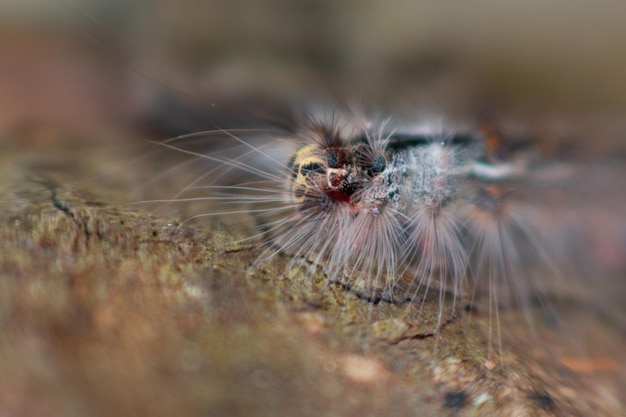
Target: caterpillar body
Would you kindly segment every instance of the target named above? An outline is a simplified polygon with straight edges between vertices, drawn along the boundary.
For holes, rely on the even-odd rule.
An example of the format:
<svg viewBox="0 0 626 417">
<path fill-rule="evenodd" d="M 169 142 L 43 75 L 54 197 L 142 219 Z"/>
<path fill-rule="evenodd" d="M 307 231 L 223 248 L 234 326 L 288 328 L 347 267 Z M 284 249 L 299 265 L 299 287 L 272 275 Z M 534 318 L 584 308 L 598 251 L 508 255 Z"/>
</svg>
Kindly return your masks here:
<svg viewBox="0 0 626 417">
<path fill-rule="evenodd" d="M 605 168 L 615 172 L 608 164 L 571 164 L 543 157 L 537 146 L 480 128 L 444 129 L 426 124 L 394 126 L 390 120 L 371 122 L 362 117 L 343 117 L 334 112 L 331 117 L 304 117 L 287 133 L 246 137 L 230 131 L 216 131 L 239 144 L 234 150 L 220 145 L 203 152 L 197 148 L 193 138 L 178 138 L 164 144 L 189 155 L 202 166 L 202 172 L 174 198 L 179 201 L 201 201 L 203 213 L 194 217 L 250 215 L 257 229 L 249 238 L 265 244 L 256 262 L 258 266 L 278 255 L 287 255 L 293 263 L 301 259 L 310 260 L 310 269 L 322 267 L 329 284 L 336 283 L 373 302 L 422 302 L 430 292 L 438 294 L 440 309 L 438 328 L 444 321 L 444 303 L 451 298 L 453 311 L 461 298 L 469 306 L 487 294 L 489 314 L 498 322 L 498 311 L 504 307 L 550 306 L 549 298 L 564 290 L 581 295 L 589 302 L 602 286 L 610 288 L 594 302 L 601 306 L 612 285 L 619 284 L 615 271 L 624 266 L 602 260 L 592 241 L 624 253 L 620 211 L 623 196 L 616 192 L 613 182 L 598 184 L 599 173 Z M 598 222 L 598 205 L 602 207 L 603 221 Z"/>
</svg>

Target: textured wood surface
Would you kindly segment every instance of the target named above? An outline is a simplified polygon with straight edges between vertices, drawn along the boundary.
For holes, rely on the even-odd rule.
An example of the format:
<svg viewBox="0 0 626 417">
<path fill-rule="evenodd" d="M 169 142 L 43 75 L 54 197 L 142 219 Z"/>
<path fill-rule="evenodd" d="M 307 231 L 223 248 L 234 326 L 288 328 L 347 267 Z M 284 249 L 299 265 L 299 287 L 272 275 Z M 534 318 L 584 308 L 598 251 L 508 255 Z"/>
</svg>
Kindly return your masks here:
<svg viewBox="0 0 626 417">
<path fill-rule="evenodd" d="M 418 305 L 371 304 L 336 286 L 325 287 L 322 270 L 310 277 L 281 257 L 259 268 L 250 267 L 260 252 L 256 245 L 232 244 L 241 237 L 235 227 L 209 223 L 181 224 L 179 219 L 123 203 L 136 198 L 132 191 L 153 174 L 150 164 L 122 163 L 112 147 L 45 141 L 16 140 L 2 143 L 0 201 L 0 416 L 162 415 L 245 416 L 367 415 L 478 416 L 624 415 L 620 357 L 594 359 L 593 353 L 579 358 L 558 354 L 567 340 L 547 329 L 540 329 L 537 338 L 524 339 L 513 325 L 502 351 L 488 349 L 485 312 L 457 313 L 435 338 L 432 334 L 439 304 L 436 298 L 426 300 L 420 321 L 415 319 Z M 623 344 L 622 336 L 613 334 L 600 322 L 580 324 L 613 337 L 610 343 Z M 556 353 L 548 355 L 538 340 L 547 340 Z"/>
</svg>

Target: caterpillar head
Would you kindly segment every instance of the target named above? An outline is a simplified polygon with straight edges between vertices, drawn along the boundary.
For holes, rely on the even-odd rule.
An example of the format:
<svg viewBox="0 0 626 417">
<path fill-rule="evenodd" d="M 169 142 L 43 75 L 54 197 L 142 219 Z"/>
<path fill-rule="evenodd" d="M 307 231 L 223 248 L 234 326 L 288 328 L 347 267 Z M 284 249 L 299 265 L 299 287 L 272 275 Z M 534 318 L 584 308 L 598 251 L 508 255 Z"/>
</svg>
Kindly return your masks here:
<svg viewBox="0 0 626 417">
<path fill-rule="evenodd" d="M 386 140 L 382 139 L 382 132 L 359 129 L 354 129 L 348 132 L 342 131 L 335 126 L 327 126 L 320 123 L 310 125 L 303 135 L 310 141 L 299 148 L 292 157 L 289 166 L 291 173 L 289 188 L 289 200 L 301 210 L 319 210 L 326 212 L 348 208 L 353 215 L 373 205 L 365 196 L 371 194 L 371 188 L 382 181 L 381 177 L 387 166 Z M 382 188 L 388 188 L 384 185 L 376 188 L 380 194 Z M 382 200 L 387 201 L 387 195 L 383 192 Z"/>
<path fill-rule="evenodd" d="M 295 152 L 290 164 L 291 173 L 290 188 L 290 197 L 300 208 L 316 206 L 325 211 L 332 211 L 335 206 L 345 204 L 352 207 L 356 202 L 356 193 L 364 185 L 359 173 L 360 169 L 355 164 L 352 156 L 348 148 L 332 148 L 326 149 L 318 144 L 314 143 L 303 146 Z"/>
</svg>

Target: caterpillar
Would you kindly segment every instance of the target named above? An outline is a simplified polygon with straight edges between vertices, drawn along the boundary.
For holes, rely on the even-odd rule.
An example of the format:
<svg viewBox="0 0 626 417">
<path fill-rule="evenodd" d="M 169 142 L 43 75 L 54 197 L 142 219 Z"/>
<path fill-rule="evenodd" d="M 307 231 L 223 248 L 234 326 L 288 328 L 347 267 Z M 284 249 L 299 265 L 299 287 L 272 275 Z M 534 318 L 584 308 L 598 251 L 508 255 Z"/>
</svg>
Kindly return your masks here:
<svg viewBox="0 0 626 417">
<path fill-rule="evenodd" d="M 546 158 L 536 142 L 500 135 L 493 129 L 484 127 L 447 129 L 431 124 L 394 124 L 391 118 L 376 122 L 361 116 L 346 116 L 335 111 L 297 117 L 293 127 L 281 133 L 240 134 L 229 131 L 214 132 L 239 145 L 235 147 L 197 145 L 196 136 L 175 138 L 161 145 L 184 153 L 202 166 L 200 173 L 172 201 L 201 201 L 201 213 L 189 218 L 248 215 L 256 225 L 248 240 L 263 243 L 255 265 L 260 266 L 278 256 L 289 257 L 291 266 L 303 258 L 310 262 L 308 273 L 321 266 L 329 285 L 336 284 L 373 303 L 424 303 L 429 293 L 435 293 L 439 302 L 438 329 L 447 319 L 444 314 L 447 306 L 454 312 L 462 299 L 464 306 L 472 306 L 481 298 L 488 299 L 488 312 L 499 332 L 499 310 L 517 307 L 527 311 L 534 304 L 549 309 L 556 294 L 565 289 L 597 307 L 612 304 L 592 299 L 594 294 L 610 294 L 623 261 L 604 259 L 592 242 L 623 254 L 624 231 L 619 210 L 623 199 L 612 180 L 602 184 L 601 175 L 618 173 L 620 165 L 610 162 L 574 163 L 558 157 Z M 598 221 L 600 211 L 605 221 Z"/>
</svg>

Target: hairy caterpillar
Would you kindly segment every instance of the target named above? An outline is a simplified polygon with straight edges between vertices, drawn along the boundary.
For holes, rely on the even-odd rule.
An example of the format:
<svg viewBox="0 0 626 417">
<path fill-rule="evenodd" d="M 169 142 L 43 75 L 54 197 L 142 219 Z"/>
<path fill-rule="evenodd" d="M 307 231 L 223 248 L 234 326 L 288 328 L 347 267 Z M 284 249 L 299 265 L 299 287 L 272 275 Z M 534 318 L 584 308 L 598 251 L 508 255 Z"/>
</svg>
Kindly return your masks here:
<svg viewBox="0 0 626 417">
<path fill-rule="evenodd" d="M 597 241 L 623 254 L 623 229 L 611 229 L 621 223 L 620 212 L 623 196 L 616 192 L 612 181 L 600 185 L 603 168 L 615 174 L 619 169 L 609 164 L 577 164 L 545 158 L 535 144 L 496 135 L 492 130 L 473 128 L 443 130 L 424 124 L 394 125 L 391 120 L 373 122 L 361 117 L 347 117 L 336 114 L 302 117 L 291 130 L 280 134 L 266 132 L 244 138 L 236 132 L 217 131 L 239 145 L 235 149 L 197 144 L 193 137 L 174 139 L 163 144 L 193 157 L 191 163 L 200 163 L 201 171 L 172 201 L 198 201 L 203 204 L 197 217 L 249 215 L 256 225 L 256 231 L 246 240 L 264 244 L 256 263 L 260 265 L 278 255 L 287 255 L 293 264 L 302 258 L 310 261 L 309 273 L 321 266 L 329 283 L 336 283 L 371 301 L 423 303 L 429 293 L 439 294 L 438 329 L 444 321 L 445 296 L 454 306 L 460 299 L 470 306 L 486 293 L 493 329 L 500 330 L 499 311 L 515 306 L 527 311 L 532 304 L 550 308 L 553 295 L 566 290 L 593 299 L 603 285 L 610 289 L 621 261 L 602 260 L 592 242 Z M 599 205 L 606 222 L 597 222 Z"/>
</svg>

